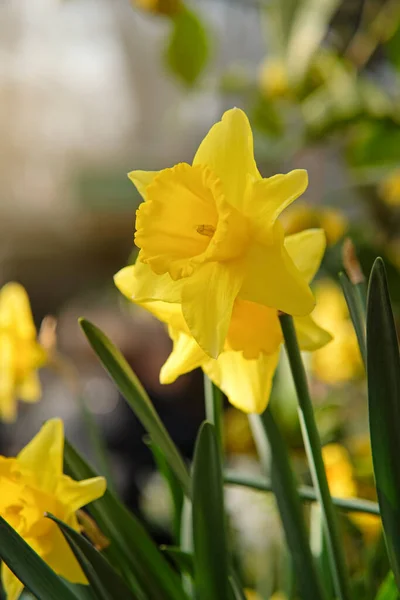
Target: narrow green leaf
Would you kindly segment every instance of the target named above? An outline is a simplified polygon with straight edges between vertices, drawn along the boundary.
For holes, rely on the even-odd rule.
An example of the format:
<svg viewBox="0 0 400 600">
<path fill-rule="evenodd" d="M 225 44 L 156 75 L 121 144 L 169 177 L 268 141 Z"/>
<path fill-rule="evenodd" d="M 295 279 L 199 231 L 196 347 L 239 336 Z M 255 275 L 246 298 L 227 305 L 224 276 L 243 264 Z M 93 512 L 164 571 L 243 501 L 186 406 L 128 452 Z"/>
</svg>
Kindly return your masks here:
<svg viewBox="0 0 400 600">
<path fill-rule="evenodd" d="M 168 66 L 183 82 L 189 86 L 193 86 L 203 71 L 209 59 L 210 51 L 208 36 L 203 24 L 197 15 L 192 11 L 187 8 L 183 8 L 174 19 L 172 33 L 167 47 L 166 60 Z"/>
<path fill-rule="evenodd" d="M 271 473 L 272 487 L 276 497 L 278 507 L 288 546 L 293 560 L 293 564 L 301 595 L 305 599 L 324 600 L 325 596 L 315 564 L 312 556 L 308 538 L 308 534 L 300 501 L 296 488 L 296 484 L 291 466 L 287 448 L 279 428 L 270 407 L 261 415 L 249 414 L 249 421 L 263 470 Z"/>
<path fill-rule="evenodd" d="M 188 471 L 179 452 L 164 426 L 147 394 L 125 359 L 120 352 L 100 329 L 85 319 L 80 319 L 80 325 L 90 344 L 117 387 L 125 398 L 129 405 L 153 440 L 163 453 L 171 468 L 180 482 L 185 493 L 190 494 L 190 479 Z"/>
<path fill-rule="evenodd" d="M 10 569 L 33 595 L 39 600 L 48 600 L 52 598 L 59 600 L 77 600 L 77 595 L 67 586 L 66 582 L 57 575 L 16 532 L 1 516 L 0 518 L 0 559 L 4 561 Z"/>
<path fill-rule="evenodd" d="M 101 600 L 113 600 L 116 598 L 122 598 L 125 600 L 135 600 L 130 590 L 125 583 L 114 569 L 101 553 L 94 548 L 92 544 L 76 531 L 49 513 L 48 518 L 55 522 L 61 530 L 65 538 L 97 596 Z"/>
<path fill-rule="evenodd" d="M 162 545 L 160 548 L 164 554 L 168 556 L 176 565 L 180 572 L 190 574 L 193 578 L 194 572 L 193 556 L 190 554 L 181 550 L 179 547 L 173 546 Z"/>
<path fill-rule="evenodd" d="M 379 589 L 378 593 L 375 600 L 399 600 L 399 594 L 394 577 L 392 572 L 389 573 Z"/>
<path fill-rule="evenodd" d="M 175 473 L 173 472 L 159 447 L 150 438 L 145 441 L 152 453 L 158 470 L 167 483 L 173 505 L 173 528 L 176 542 L 179 543 L 180 535 L 181 521 L 184 496 L 181 486 L 177 480 Z"/>
<path fill-rule="evenodd" d="M 366 346 L 365 337 L 364 310 L 361 304 L 360 295 L 350 281 L 344 272 L 339 273 L 339 278 L 346 301 L 350 315 L 357 338 L 361 356 L 365 366 L 366 364 Z"/>
<path fill-rule="evenodd" d="M 400 437 L 399 433 L 400 423 L 400 365 L 399 348 L 386 277 L 384 264 L 381 258 L 377 258 L 371 272 L 368 294 L 367 321 L 367 365 L 370 431 L 374 470 L 381 515 L 390 562 L 397 584 L 400 590 Z"/>
<path fill-rule="evenodd" d="M 225 484 L 237 485 L 252 488 L 260 491 L 271 492 L 273 491 L 272 483 L 269 479 L 262 477 L 249 476 L 237 473 L 235 471 L 227 470 L 224 477 Z M 334 505 L 346 512 L 357 512 L 376 515 L 380 515 L 379 506 L 377 503 L 367 500 L 356 498 L 347 498 L 331 497 Z M 315 502 L 318 498 L 313 487 L 304 485 L 297 488 L 298 494 L 302 500 Z"/>
<path fill-rule="evenodd" d="M 192 510 L 195 572 L 195 581 L 198 600 L 224 600 L 228 598 L 229 588 L 228 550 L 226 536 L 223 491 L 222 466 L 218 443 L 213 425 L 205 421 L 200 428 L 195 447 L 193 466 L 193 488 L 192 497 L 193 506 Z"/>
<path fill-rule="evenodd" d="M 88 509 L 104 534 L 110 539 L 110 546 L 105 551 L 106 556 L 117 570 L 121 570 L 126 582 L 131 584 L 130 577 L 134 576 L 132 589 L 136 593 L 141 591 L 141 597 L 147 600 L 187 600 L 187 595 L 183 592 L 180 579 L 162 555 L 140 522 L 114 495 L 111 491 L 107 490 L 103 497 L 89 505 Z M 89 478 L 97 475 L 94 471 L 83 459 L 67 440 L 65 440 L 64 457 L 67 472 L 77 480 Z"/>
</svg>

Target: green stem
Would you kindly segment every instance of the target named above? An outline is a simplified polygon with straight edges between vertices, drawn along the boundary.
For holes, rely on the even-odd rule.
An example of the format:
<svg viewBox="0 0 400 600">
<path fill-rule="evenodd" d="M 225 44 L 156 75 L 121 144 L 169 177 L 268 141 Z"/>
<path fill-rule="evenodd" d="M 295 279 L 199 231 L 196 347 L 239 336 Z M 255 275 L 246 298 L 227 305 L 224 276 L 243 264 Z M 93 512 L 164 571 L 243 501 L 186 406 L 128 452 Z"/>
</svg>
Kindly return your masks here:
<svg viewBox="0 0 400 600">
<path fill-rule="evenodd" d="M 290 553 L 292 557 L 300 592 L 303 599 L 323 600 L 325 597 L 311 552 L 301 502 L 297 492 L 295 478 L 291 467 L 287 448 L 270 408 L 261 415 L 249 415 L 249 420 L 263 469 L 271 474 L 272 487 L 275 494 Z"/>
<path fill-rule="evenodd" d="M 312 403 L 309 393 L 306 375 L 299 348 L 292 317 L 285 314 L 280 316 L 281 325 L 299 404 L 299 416 L 306 450 L 314 486 L 321 507 L 333 580 L 337 597 L 341 600 L 350 600 L 350 592 L 346 566 L 338 528 L 337 518 L 330 494 L 323 460 L 320 439 L 315 420 Z"/>
<path fill-rule="evenodd" d="M 272 482 L 266 478 L 256 477 L 250 477 L 246 475 L 238 474 L 230 470 L 226 470 L 224 478 L 225 484 L 247 487 L 260 491 L 269 492 L 273 492 Z M 332 501 L 336 507 L 341 509 L 346 512 L 355 512 L 380 516 L 379 505 L 376 503 L 368 500 L 355 498 L 344 498 L 332 497 Z M 313 502 L 317 501 L 317 495 L 313 487 L 309 486 L 299 486 L 297 490 L 299 497 L 304 501 L 308 501 Z"/>
<path fill-rule="evenodd" d="M 209 378 L 205 373 L 204 376 L 204 384 L 205 406 L 206 419 L 214 425 L 218 443 L 221 453 L 221 457 L 223 457 L 223 395 L 221 391 Z"/>
</svg>

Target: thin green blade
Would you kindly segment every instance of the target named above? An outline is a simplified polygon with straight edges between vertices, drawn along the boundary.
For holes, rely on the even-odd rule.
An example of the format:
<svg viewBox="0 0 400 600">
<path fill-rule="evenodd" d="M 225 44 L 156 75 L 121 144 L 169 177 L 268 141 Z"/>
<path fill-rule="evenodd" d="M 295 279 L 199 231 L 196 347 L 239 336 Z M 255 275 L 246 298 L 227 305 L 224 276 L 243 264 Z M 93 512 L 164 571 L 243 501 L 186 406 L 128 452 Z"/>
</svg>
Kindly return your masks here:
<svg viewBox="0 0 400 600">
<path fill-rule="evenodd" d="M 179 452 L 164 426 L 146 392 L 121 353 L 104 334 L 101 330 L 85 319 L 80 319 L 80 325 L 88 340 L 104 367 L 127 402 L 155 443 L 162 451 L 171 468 L 180 482 L 185 493 L 190 494 L 190 479 L 188 471 Z"/>
<path fill-rule="evenodd" d="M 136 594 L 147 600 L 187 600 L 178 576 L 160 552 L 138 519 L 115 497 L 113 493 L 107 490 L 103 497 L 89 505 L 88 509 L 104 534 L 110 539 L 111 543 L 105 554 L 116 569 L 122 571 L 125 579 Z M 78 480 L 89 478 L 96 475 L 95 471 L 91 468 L 67 440 L 65 440 L 64 457 L 67 472 Z M 130 581 L 133 575 L 133 585 Z"/>
<path fill-rule="evenodd" d="M 399 349 L 383 260 L 377 258 L 371 272 L 368 294 L 367 321 L 367 367 L 370 431 L 374 470 L 381 515 L 389 558 L 397 585 L 400 589 L 400 437 L 400 366 Z"/>
<path fill-rule="evenodd" d="M 128 600 L 135 600 L 133 595 L 128 587 L 111 565 L 99 551 L 94 548 L 92 544 L 76 531 L 49 513 L 47 516 L 57 524 L 74 554 L 99 600 L 112 600 L 116 598 L 121 598 Z"/>
<path fill-rule="evenodd" d="M 392 572 L 390 572 L 384 581 L 379 589 L 378 593 L 375 600 L 399 600 L 399 595 L 398 590 L 395 582 L 394 577 Z"/>
<path fill-rule="evenodd" d="M 223 483 L 221 459 L 219 452 L 218 443 L 213 425 L 205 421 L 201 427 L 196 442 L 193 465 L 193 501 L 192 515 L 193 525 L 195 583 L 198 600 L 226 600 L 229 596 L 229 583 L 228 552 L 225 527 L 225 517 L 223 495 Z"/>
<path fill-rule="evenodd" d="M 62 579 L 48 566 L 2 517 L 0 517 L 0 559 L 4 561 L 10 569 L 33 595 L 39 600 L 48 600 L 51 598 L 57 598 L 57 600 L 77 600 L 77 597 Z"/>
<path fill-rule="evenodd" d="M 346 301 L 350 315 L 357 338 L 361 355 L 364 365 L 366 364 L 366 355 L 365 332 L 363 308 L 360 302 L 360 296 L 356 291 L 354 286 L 350 281 L 344 272 L 339 273 L 339 278 Z"/>
</svg>

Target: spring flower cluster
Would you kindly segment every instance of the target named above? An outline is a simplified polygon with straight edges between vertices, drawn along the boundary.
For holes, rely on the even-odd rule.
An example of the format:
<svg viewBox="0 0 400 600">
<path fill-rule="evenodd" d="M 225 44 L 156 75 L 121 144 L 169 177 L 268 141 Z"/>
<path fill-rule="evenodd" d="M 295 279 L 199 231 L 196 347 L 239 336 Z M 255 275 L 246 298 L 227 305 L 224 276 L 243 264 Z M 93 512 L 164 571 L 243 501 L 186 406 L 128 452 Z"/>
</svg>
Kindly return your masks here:
<svg viewBox="0 0 400 600">
<path fill-rule="evenodd" d="M 173 352 L 161 370 L 160 382 L 171 383 L 180 375 L 200 366 L 225 393 L 232 404 L 246 412 L 262 413 L 267 404 L 282 341 L 278 311 L 294 315 L 300 344 L 302 350 L 316 350 L 330 341 L 330 335 L 316 324 L 310 316 L 315 303 L 309 284 L 319 267 L 325 248 L 325 237 L 322 229 L 311 229 L 286 238 L 279 216 L 307 187 L 307 172 L 299 170 L 265 179 L 261 177 L 254 160 L 252 132 L 246 116 L 239 108 L 225 113 L 221 121 L 214 125 L 200 146 L 191 165 L 185 163 L 157 172 L 133 171 L 129 176 L 144 199 L 137 212 L 135 242 L 140 249 L 136 264 L 125 268 L 115 276 L 116 284 L 123 294 L 165 322 L 174 344 Z"/>
<path fill-rule="evenodd" d="M 46 517 L 44 513 L 50 513 L 63 521 L 75 530 L 80 530 L 76 515 L 77 510 L 103 495 L 106 487 L 105 478 L 98 477 L 78 482 L 63 474 L 63 458 L 64 438 L 63 425 L 61 419 L 54 419 L 47 422 L 26 447 L 14 458 L 0 457 L 0 514 L 19 534 L 49 565 L 57 573 L 73 583 L 87 583 L 86 578 L 63 535 L 55 523 Z M 1 569 L 2 583 L 7 595 L 7 600 L 18 600 L 24 586 L 3 562 Z"/>
</svg>

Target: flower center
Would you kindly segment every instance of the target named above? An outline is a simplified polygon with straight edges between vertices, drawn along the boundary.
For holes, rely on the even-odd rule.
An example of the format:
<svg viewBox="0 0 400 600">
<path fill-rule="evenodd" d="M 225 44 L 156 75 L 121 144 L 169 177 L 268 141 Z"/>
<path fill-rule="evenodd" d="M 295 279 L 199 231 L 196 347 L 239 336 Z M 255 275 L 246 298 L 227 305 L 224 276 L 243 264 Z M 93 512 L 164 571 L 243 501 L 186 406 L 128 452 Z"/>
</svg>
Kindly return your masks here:
<svg viewBox="0 0 400 600">
<path fill-rule="evenodd" d="M 190 276 L 199 265 L 207 261 L 227 261 L 240 255 L 249 238 L 245 219 L 225 200 L 221 182 L 209 168 L 202 165 L 191 166 L 183 163 L 171 169 L 166 169 L 160 172 L 146 190 L 146 201 L 141 204 L 137 212 L 135 242 L 140 249 L 139 259 L 150 266 L 155 273 L 160 274 L 168 273 L 175 280 Z"/>
</svg>

